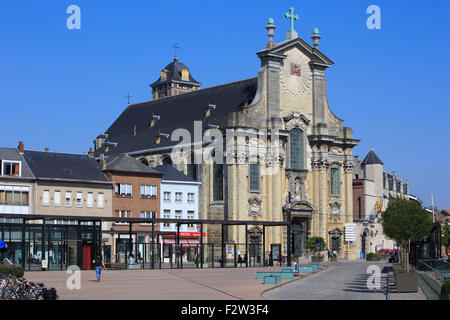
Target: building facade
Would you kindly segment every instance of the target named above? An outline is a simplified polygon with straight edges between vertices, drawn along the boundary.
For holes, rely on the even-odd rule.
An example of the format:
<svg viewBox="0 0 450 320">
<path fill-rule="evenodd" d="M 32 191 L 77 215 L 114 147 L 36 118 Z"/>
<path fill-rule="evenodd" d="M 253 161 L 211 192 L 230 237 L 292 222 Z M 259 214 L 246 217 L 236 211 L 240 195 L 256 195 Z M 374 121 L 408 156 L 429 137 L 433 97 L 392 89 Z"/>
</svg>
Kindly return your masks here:
<svg viewBox="0 0 450 320">
<path fill-rule="evenodd" d="M 161 188 L 160 184 L 161 178 L 161 173 L 139 162 L 134 158 L 126 154 L 122 154 L 117 156 L 112 156 L 105 160 L 101 160 L 99 164 L 103 171 L 110 181 L 114 183 L 114 192 L 112 200 L 112 211 L 114 216 L 120 218 L 159 218 L 160 214 L 160 208 Z M 129 227 L 127 223 L 113 222 L 110 229 L 104 231 L 107 240 L 104 244 L 105 256 L 105 262 L 125 262 L 131 252 L 138 262 L 150 260 L 150 251 L 147 244 L 151 242 L 152 232 L 151 225 L 146 223 L 134 224 L 132 230 L 132 237 L 130 241 Z M 153 230 L 156 236 L 159 227 L 157 225 Z"/>
<path fill-rule="evenodd" d="M 35 208 L 36 204 L 34 194 L 34 177 L 23 157 L 23 143 L 20 143 L 18 149 L 14 148 L 0 148 L 0 213 L 9 214 L 29 214 L 36 211 Z"/>
<path fill-rule="evenodd" d="M 168 219 L 199 219 L 199 196 L 198 192 L 200 183 L 196 181 L 169 165 L 162 165 L 154 168 L 163 174 L 161 182 L 161 217 Z M 159 241 L 164 262 L 169 262 L 170 257 L 174 250 L 172 249 L 176 241 L 177 232 L 179 232 L 179 242 L 186 251 L 183 255 L 187 262 L 191 262 L 195 255 L 191 255 L 189 248 L 195 248 L 199 247 L 200 241 L 200 231 L 197 225 L 193 223 L 180 225 L 178 228 L 176 223 L 162 223 L 160 226 L 160 232 Z"/>
<path fill-rule="evenodd" d="M 298 37 L 294 29 L 290 31 L 286 40 L 279 43 L 273 42 L 275 24 L 271 18 L 267 26 L 269 40 L 264 49 L 256 53 L 261 62 L 257 77 L 129 106 L 105 133 L 99 135 L 95 142 L 95 155 L 126 153 L 151 166 L 168 163 L 202 183 L 199 191 L 200 219 L 248 220 L 257 221 L 291 221 L 293 234 L 289 237 L 284 227 L 272 227 L 265 236 L 265 252 L 255 251 L 254 255 L 268 257 L 270 244 L 280 244 L 282 252 L 286 256 L 288 240 L 292 247 L 291 253 L 307 257 L 306 241 L 313 236 L 324 237 L 328 247 L 338 252 L 342 259 L 355 259 L 359 257 L 359 251 L 354 244 L 344 242 L 344 224 L 353 222 L 353 198 L 352 194 L 353 164 L 352 148 L 360 141 L 353 138 L 351 128 L 344 126 L 343 120 L 336 116 L 328 102 L 326 86 L 326 71 L 334 63 L 318 49 L 320 36 L 316 28 L 312 36 L 313 45 Z M 227 242 L 243 244 L 249 242 L 254 245 L 261 245 L 263 240 L 262 229 L 257 226 L 245 230 L 241 225 L 225 228 Z M 219 244 L 222 236 L 220 226 L 210 225 L 205 229 L 208 242 Z M 175 152 L 181 137 L 175 129 L 181 129 L 191 138 L 182 142 L 189 150 L 183 153 Z"/>
<path fill-rule="evenodd" d="M 388 173 L 383 170 L 384 163 L 372 149 L 366 156 L 363 161 L 359 161 L 359 157 L 355 157 L 354 166 L 353 193 L 353 219 L 356 225 L 356 244 L 359 250 L 364 254 L 377 252 L 381 249 L 392 249 L 396 248 L 395 242 L 384 235 L 382 227 L 379 218 L 386 209 L 390 199 L 395 198 L 409 199 L 409 186 L 408 182 L 397 176 L 396 172 Z"/>
</svg>

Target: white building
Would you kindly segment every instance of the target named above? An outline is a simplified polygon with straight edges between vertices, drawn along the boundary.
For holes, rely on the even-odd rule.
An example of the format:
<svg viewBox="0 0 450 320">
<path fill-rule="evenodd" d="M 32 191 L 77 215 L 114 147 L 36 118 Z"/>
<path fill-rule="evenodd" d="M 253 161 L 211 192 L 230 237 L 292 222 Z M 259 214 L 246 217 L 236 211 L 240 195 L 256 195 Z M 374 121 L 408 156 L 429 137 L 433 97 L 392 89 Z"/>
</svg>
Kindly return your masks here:
<svg viewBox="0 0 450 320">
<path fill-rule="evenodd" d="M 163 173 L 161 181 L 161 192 L 160 217 L 170 219 L 199 219 L 199 186 L 201 183 L 196 181 L 179 171 L 171 165 L 163 165 L 153 168 Z M 179 232 L 180 243 L 183 247 L 183 251 L 186 253 L 184 258 L 189 261 L 195 254 L 196 249 L 200 243 L 200 232 L 198 224 L 184 224 L 180 225 Z M 177 223 L 162 223 L 160 226 L 160 237 L 159 242 L 162 246 L 163 257 L 165 262 L 169 259 L 171 250 L 174 251 L 173 247 L 176 239 L 177 227 Z"/>
<path fill-rule="evenodd" d="M 408 182 L 397 176 L 395 172 L 389 173 L 385 172 L 383 168 L 384 163 L 375 153 L 372 148 L 361 163 L 357 157 L 354 162 L 353 195 L 353 217 L 357 227 L 356 232 L 357 232 L 356 245 L 359 250 L 364 253 L 377 252 L 381 249 L 395 249 L 395 242 L 384 235 L 381 224 L 378 219 L 387 208 L 389 200 L 395 198 L 409 199 L 409 186 Z"/>
<path fill-rule="evenodd" d="M 19 149 L 15 148 L 0 148 L 0 213 L 5 214 L 30 214 L 35 212 L 34 203 L 35 198 L 33 195 L 33 183 L 34 177 L 22 155 Z M 18 145 L 23 153 L 23 144 Z"/>
</svg>

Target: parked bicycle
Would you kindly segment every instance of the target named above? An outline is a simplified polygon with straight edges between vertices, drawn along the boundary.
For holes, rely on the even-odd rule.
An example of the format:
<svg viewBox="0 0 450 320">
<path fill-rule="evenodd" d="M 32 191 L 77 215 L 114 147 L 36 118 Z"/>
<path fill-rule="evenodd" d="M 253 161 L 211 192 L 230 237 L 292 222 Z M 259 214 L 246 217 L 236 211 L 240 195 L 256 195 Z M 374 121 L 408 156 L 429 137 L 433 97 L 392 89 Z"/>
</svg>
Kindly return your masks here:
<svg viewBox="0 0 450 320">
<path fill-rule="evenodd" d="M 9 274 L 0 274 L 0 299 L 3 300 L 56 300 L 58 297 L 54 288 L 49 289 L 45 288 L 43 283 L 36 283 L 30 282 L 23 278 L 17 278 Z"/>
</svg>

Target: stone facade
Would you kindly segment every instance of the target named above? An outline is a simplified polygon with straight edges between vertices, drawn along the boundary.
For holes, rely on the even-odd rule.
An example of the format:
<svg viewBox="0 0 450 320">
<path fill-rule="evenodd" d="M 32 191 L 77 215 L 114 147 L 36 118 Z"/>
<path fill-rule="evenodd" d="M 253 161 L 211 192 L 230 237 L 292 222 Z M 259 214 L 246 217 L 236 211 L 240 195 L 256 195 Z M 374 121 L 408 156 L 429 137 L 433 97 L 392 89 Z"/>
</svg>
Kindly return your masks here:
<svg viewBox="0 0 450 320">
<path fill-rule="evenodd" d="M 379 219 L 387 207 L 390 199 L 395 198 L 409 199 L 409 185 L 407 181 L 404 184 L 402 179 L 397 176 L 396 172 L 388 173 L 383 171 L 383 163 L 376 155 L 372 149 L 363 161 L 359 161 L 359 157 L 355 157 L 354 162 L 353 201 L 353 218 L 357 227 L 356 230 L 357 236 L 355 244 L 359 252 L 374 253 L 381 249 L 395 249 L 395 242 L 385 236 Z"/>
<path fill-rule="evenodd" d="M 223 172 L 223 200 L 213 201 L 213 165 L 206 163 L 197 166 L 198 178 L 202 183 L 199 191 L 200 219 L 218 219 L 264 221 L 286 221 L 287 211 L 291 213 L 294 237 L 293 243 L 294 253 L 307 256 L 306 240 L 314 235 L 325 238 L 328 247 L 337 250 L 342 258 L 353 259 L 359 255 L 354 246 L 343 242 L 344 224 L 353 222 L 353 201 L 352 190 L 353 168 L 352 148 L 359 142 L 353 138 L 351 128 L 343 127 L 343 121 L 332 112 L 327 99 L 325 70 L 334 63 L 299 37 L 280 43 L 257 53 L 262 62 L 258 75 L 258 87 L 254 100 L 239 111 L 230 113 L 228 117 L 227 130 L 234 130 L 235 138 L 231 140 L 225 129 L 221 128 L 227 141 L 226 156 Z M 169 147 L 167 150 L 147 151 L 140 154 L 135 152 L 136 157 L 152 166 L 162 164 L 164 157 L 171 156 L 175 166 L 181 171 L 187 172 L 186 159 L 175 160 Z M 287 233 L 285 227 L 271 227 L 266 229 L 266 251 L 263 256 L 268 257 L 270 244 L 282 244 L 282 253 L 286 254 Z M 227 228 L 226 241 L 242 244 L 246 242 L 244 226 L 232 226 Z M 250 190 L 250 163 L 258 162 L 260 174 L 259 190 Z M 219 244 L 221 237 L 221 227 L 205 226 L 208 242 Z M 301 136 L 296 156 L 302 158 L 292 165 L 292 155 L 296 146 L 291 146 L 291 135 L 294 129 Z M 243 135 L 235 134 L 242 129 Z M 249 134 L 249 129 L 256 134 Z M 334 184 L 332 193 L 332 179 Z"/>
</svg>

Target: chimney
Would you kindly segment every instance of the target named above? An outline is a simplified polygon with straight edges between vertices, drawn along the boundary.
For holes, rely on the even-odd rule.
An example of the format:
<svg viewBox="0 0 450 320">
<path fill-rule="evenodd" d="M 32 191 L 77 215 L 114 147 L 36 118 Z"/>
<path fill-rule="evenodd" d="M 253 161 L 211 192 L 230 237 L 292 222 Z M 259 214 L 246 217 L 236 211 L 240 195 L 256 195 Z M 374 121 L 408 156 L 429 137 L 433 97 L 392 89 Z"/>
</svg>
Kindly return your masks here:
<svg viewBox="0 0 450 320">
<path fill-rule="evenodd" d="M 21 153 L 25 152 L 24 151 L 24 145 L 22 141 L 20 141 L 18 147 L 18 151 Z"/>
<path fill-rule="evenodd" d="M 354 156 L 354 161 L 359 162 L 359 156 Z"/>
<path fill-rule="evenodd" d="M 45 152 L 49 152 L 49 148 L 47 146 L 45 149 Z"/>
<path fill-rule="evenodd" d="M 94 157 L 94 152 L 92 151 L 92 147 L 91 148 L 90 146 L 89 151 L 88 153 L 89 157 Z"/>
<path fill-rule="evenodd" d="M 100 156 L 100 162 L 101 168 L 102 170 L 106 170 L 106 161 L 104 157 L 104 156 L 103 152 Z"/>
</svg>

